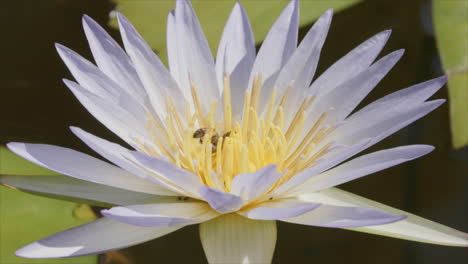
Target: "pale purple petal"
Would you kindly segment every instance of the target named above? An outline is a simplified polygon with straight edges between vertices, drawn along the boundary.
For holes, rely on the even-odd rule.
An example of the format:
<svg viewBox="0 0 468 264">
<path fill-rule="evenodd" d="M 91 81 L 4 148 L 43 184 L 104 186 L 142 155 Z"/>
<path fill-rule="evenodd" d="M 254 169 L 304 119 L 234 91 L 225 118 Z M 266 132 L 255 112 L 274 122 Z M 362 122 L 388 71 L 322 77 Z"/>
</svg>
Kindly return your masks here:
<svg viewBox="0 0 468 264">
<path fill-rule="evenodd" d="M 299 224 L 324 227 L 343 228 L 359 227 L 386 224 L 402 220 L 407 216 L 401 215 L 392 215 L 381 211 L 359 207 L 347 207 L 328 205 L 324 204 L 312 211 L 293 218 L 282 219 L 282 221 Z"/>
<path fill-rule="evenodd" d="M 288 124 L 297 109 L 301 104 L 301 102 L 309 87 L 311 81 L 314 76 L 319 59 L 322 47 L 324 43 L 331 23 L 333 11 L 330 9 L 323 14 L 314 24 L 313 26 L 302 40 L 299 46 L 294 52 L 286 64 L 281 70 L 274 86 L 279 96 L 282 96 L 284 92 L 288 89 L 287 99 L 285 103 L 284 109 L 290 109 L 285 114 L 285 123 Z M 266 96 L 262 100 L 267 100 L 270 98 Z M 262 105 L 266 105 L 267 101 L 261 103 Z"/>
<path fill-rule="evenodd" d="M 51 145 L 39 144 L 13 143 L 8 143 L 7 147 L 16 154 L 38 165 L 46 168 L 75 178 L 126 190 L 154 194 L 160 194 L 161 187 L 119 168 L 83 153 L 78 152 L 70 149 Z"/>
<path fill-rule="evenodd" d="M 228 213 L 233 212 L 237 210 L 242 206 L 243 202 L 239 196 L 221 191 L 207 186 L 202 186 L 204 187 L 199 188 L 199 193 L 205 201 L 207 201 L 212 208 L 217 211 L 221 213 Z"/>
<path fill-rule="evenodd" d="M 365 69 L 373 62 L 386 43 L 391 33 L 389 29 L 378 34 L 367 40 L 351 51 L 327 69 L 318 79 L 314 81 L 310 89 L 310 93 L 318 95 L 328 93 L 344 82 L 352 78 Z"/>
<path fill-rule="evenodd" d="M 140 227 L 126 224 L 106 218 L 101 218 L 93 222 L 60 232 L 28 245 L 16 251 L 17 256 L 25 258 L 54 258 L 73 257 L 96 254 L 128 247 L 160 237 L 179 229 L 184 226 L 164 227 Z"/>
<path fill-rule="evenodd" d="M 153 175 L 159 180 L 163 182 L 174 186 L 185 191 L 186 195 L 193 197 L 199 198 L 198 190 L 203 184 L 198 176 L 193 173 L 178 167 L 173 163 L 171 163 L 160 158 L 157 158 L 140 152 L 134 151 L 130 151 L 128 157 L 132 157 L 135 163 L 148 171 Z"/>
<path fill-rule="evenodd" d="M 148 99 L 145 91 L 133 64 L 128 56 L 125 52 L 115 40 L 100 26 L 93 19 L 86 15 L 83 15 L 83 27 L 96 63 L 101 71 L 113 80 L 113 81 L 129 91 L 137 98 L 146 103 Z"/>
<path fill-rule="evenodd" d="M 359 207 L 371 208 L 395 215 L 405 215 L 409 216 L 405 219 L 394 223 L 356 228 L 352 228 L 351 230 L 392 237 L 409 240 L 442 245 L 468 247 L 468 234 L 423 218 L 415 215 L 377 202 L 336 188 L 331 188 L 322 191 L 299 196 L 298 200 L 309 202 L 323 202 L 331 205 Z"/>
<path fill-rule="evenodd" d="M 408 109 L 422 103 L 440 89 L 447 81 L 447 76 L 441 76 L 441 77 L 426 81 L 398 91 L 381 98 L 364 107 L 348 118 L 346 122 L 353 122 L 356 120 L 365 120 L 373 117 L 374 116 L 383 116 L 389 113 L 389 108 Z"/>
<path fill-rule="evenodd" d="M 313 192 L 336 186 L 370 174 L 399 164 L 419 157 L 427 154 L 435 148 L 427 145 L 410 145 L 383 150 L 364 155 L 347 162 L 339 166 L 313 177 L 293 191 L 290 195 Z"/>
<path fill-rule="evenodd" d="M 136 136 L 143 139 L 147 139 L 151 138 L 146 127 L 143 119 L 139 118 L 133 113 L 128 112 L 128 111 L 114 102 L 109 102 L 109 100 L 101 97 L 83 88 L 75 82 L 64 79 L 64 82 L 81 103 L 93 116 L 110 130 L 131 145 L 133 145 L 133 141 L 132 136 Z"/>
<path fill-rule="evenodd" d="M 134 205 L 122 207 L 114 207 L 110 209 L 100 211 L 104 216 L 121 222 L 133 225 L 151 227 L 164 227 L 186 225 L 203 222 L 218 216 L 219 214 L 212 210 L 208 204 L 199 202 L 175 202 L 171 203 L 160 203 L 154 204 Z"/>
<path fill-rule="evenodd" d="M 163 118 L 166 114 L 166 108 L 164 107 L 166 104 L 166 96 L 170 96 L 175 99 L 174 102 L 177 108 L 181 111 L 184 109 L 185 103 L 184 97 L 177 84 L 173 79 L 171 75 L 157 56 L 143 39 L 130 22 L 122 15 L 118 12 L 117 16 L 122 37 L 126 50 L 133 62 L 137 72 L 149 97 L 154 110 Z"/>
<path fill-rule="evenodd" d="M 56 44 L 56 48 L 60 56 L 72 74 L 80 85 L 82 87 L 88 91 L 100 97 L 104 100 L 109 103 L 115 104 L 128 112 L 134 116 L 140 116 L 146 112 L 144 100 L 133 95 L 135 92 L 129 87 L 124 87 L 115 82 L 106 75 L 98 68 L 96 66 L 73 51 L 60 44 Z"/>
<path fill-rule="evenodd" d="M 231 96 L 231 103 L 233 116 L 240 116 L 242 111 L 242 104 L 237 103 L 243 101 L 244 92 L 247 88 L 250 75 L 255 59 L 255 42 L 249 20 L 242 5 L 237 1 L 234 7 L 224 29 L 219 45 L 216 60 L 216 70 L 218 85 L 219 89 L 223 89 L 224 74 L 228 74 L 230 78 Z"/>
<path fill-rule="evenodd" d="M 265 102 L 266 100 L 261 98 L 269 98 L 271 94 L 276 79 L 281 68 L 287 63 L 297 46 L 298 32 L 299 8 L 298 0 L 292 0 L 282 12 L 271 28 L 263 42 L 256 58 L 249 81 L 249 87 L 252 87 L 252 83 L 255 77 L 261 75 L 263 81 L 263 85 L 261 89 L 260 102 Z M 259 105 L 259 112 L 262 112 L 264 105 Z"/>
<path fill-rule="evenodd" d="M 439 99 L 412 106 L 401 108 L 389 107 L 385 113 L 381 112 L 377 115 L 367 115 L 361 119 L 357 113 L 348 118 L 343 125 L 338 128 L 329 136 L 330 140 L 334 140 L 341 144 L 347 144 L 361 140 L 364 138 L 372 138 L 372 144 L 370 146 L 380 141 L 406 126 L 412 123 L 435 109 L 446 101 L 442 99 Z"/>
<path fill-rule="evenodd" d="M 268 165 L 254 172 L 250 173 L 245 173 L 236 175 L 232 181 L 231 186 L 231 193 L 240 196 L 245 203 L 252 201 L 259 197 L 267 191 L 269 190 L 273 183 L 274 183 L 284 174 L 277 171 L 277 165 Z"/>
<path fill-rule="evenodd" d="M 289 196 L 289 191 L 298 186 L 299 186 L 314 176 L 340 163 L 368 147 L 371 141 L 369 140 L 364 140 L 356 144 L 349 146 L 343 146 L 328 153 L 323 157 L 319 159 L 315 165 L 300 172 L 296 174 L 290 179 L 286 182 L 281 185 L 273 191 L 273 195 L 275 196 L 285 197 Z"/>
<path fill-rule="evenodd" d="M 130 155 L 130 150 L 123 147 L 119 145 L 93 135 L 79 128 L 75 127 L 71 127 L 72 132 L 79 138 L 87 145 L 96 152 L 106 159 L 110 161 L 120 167 L 132 173 L 137 176 L 150 181 L 160 186 L 161 186 L 161 192 L 164 192 L 165 195 L 178 195 L 183 194 L 179 190 L 168 184 L 159 180 L 156 178 L 143 168 L 136 166 L 132 159 L 129 159 Z"/>
<path fill-rule="evenodd" d="M 295 217 L 304 214 L 313 210 L 321 205 L 318 203 L 310 203 L 298 201 L 282 200 L 275 200 L 277 201 L 265 202 L 250 210 L 238 213 L 250 219 L 263 220 L 278 220 Z"/>
<path fill-rule="evenodd" d="M 98 202 L 98 205 L 102 205 L 102 203 L 113 205 L 125 205 L 176 201 L 177 197 L 173 196 L 159 196 L 152 194 L 143 193 L 131 191 L 77 179 L 71 177 L 59 175 L 47 176 L 38 176 L 0 175 L 0 184 L 11 186 L 22 190 L 46 194 L 56 195 L 66 197 L 76 198 L 82 200 L 88 201 L 88 203 Z"/>
<path fill-rule="evenodd" d="M 190 2 L 186 0 L 177 0 L 175 12 L 175 26 L 177 37 L 177 45 L 179 62 L 180 76 L 179 83 L 184 91 L 190 91 L 191 82 L 196 87 L 198 95 L 205 110 L 209 109 L 210 104 L 219 99 L 220 94 L 216 78 L 214 59 L 205 36 L 203 32 Z"/>
<path fill-rule="evenodd" d="M 330 92 L 322 96 L 318 99 L 318 103 L 311 108 L 310 112 L 314 115 L 318 113 L 328 112 L 327 118 L 325 122 L 329 124 L 334 125 L 344 120 L 365 97 L 386 75 L 400 59 L 403 54 L 404 50 L 399 50 L 394 52 L 393 52 L 374 63 L 374 64 L 351 79 L 341 84 Z"/>
</svg>

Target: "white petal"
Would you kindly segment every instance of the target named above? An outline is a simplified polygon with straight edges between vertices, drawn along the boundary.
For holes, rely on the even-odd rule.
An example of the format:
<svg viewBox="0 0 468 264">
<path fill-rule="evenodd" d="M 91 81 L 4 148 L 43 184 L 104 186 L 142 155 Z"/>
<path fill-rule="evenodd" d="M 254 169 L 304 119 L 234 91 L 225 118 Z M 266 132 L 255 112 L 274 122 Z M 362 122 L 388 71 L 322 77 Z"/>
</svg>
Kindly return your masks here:
<svg viewBox="0 0 468 264">
<path fill-rule="evenodd" d="M 381 98 L 364 107 L 347 119 L 347 122 L 352 122 L 359 119 L 365 120 L 374 116 L 381 116 L 386 115 L 390 112 L 387 110 L 393 108 L 404 109 L 408 109 L 420 104 L 426 100 L 441 88 L 447 82 L 447 76 L 443 76 L 438 78 L 437 78 L 405 88 Z"/>
<path fill-rule="evenodd" d="M 200 202 L 174 202 L 170 203 L 162 203 L 152 204 L 134 205 L 122 207 L 114 207 L 110 209 L 100 211 L 104 216 L 121 222 L 133 225 L 151 227 L 163 227 L 187 225 L 203 222 L 218 216 L 219 214 L 212 210 L 208 204 Z"/>
<path fill-rule="evenodd" d="M 207 201 L 212 208 L 217 211 L 221 213 L 228 213 L 236 211 L 241 207 L 243 203 L 242 199 L 238 196 L 234 194 L 224 192 L 207 186 L 199 187 L 199 192 L 203 200 Z"/>
<path fill-rule="evenodd" d="M 198 194 L 198 189 L 204 185 L 198 176 L 188 171 L 181 168 L 177 167 L 177 165 L 164 160 L 160 158 L 156 158 L 152 156 L 142 153 L 134 151 L 130 151 L 128 155 L 125 156 L 129 158 L 132 157 L 132 161 L 137 165 L 149 172 L 153 175 L 160 181 L 169 185 L 177 187 L 177 189 L 181 189 L 183 193 L 191 197 L 200 198 Z"/>
<path fill-rule="evenodd" d="M 238 212 L 240 214 L 250 219 L 265 220 L 276 220 L 285 219 L 298 216 L 304 214 L 313 210 L 322 205 L 318 203 L 312 203 L 293 200 L 275 200 L 273 201 L 263 202 L 254 208 L 247 211 Z"/>
<path fill-rule="evenodd" d="M 242 104 L 238 103 L 243 101 L 244 93 L 248 86 L 248 82 L 255 58 L 255 43 L 250 23 L 244 9 L 240 3 L 237 1 L 234 7 L 224 29 L 219 45 L 216 60 L 216 70 L 218 85 L 219 89 L 223 89 L 224 74 L 228 74 L 230 78 L 232 112 L 234 116 L 241 116 Z"/>
<path fill-rule="evenodd" d="M 79 179 L 132 191 L 154 194 L 159 194 L 160 187 L 127 172 L 119 168 L 85 154 L 69 149 L 56 146 L 39 144 L 10 143 L 6 146 L 16 154 L 34 163 L 51 170 Z"/>
<path fill-rule="evenodd" d="M 255 61 L 249 81 L 249 87 L 251 87 L 253 81 L 256 76 L 261 75 L 263 82 L 263 86 L 261 90 L 260 98 L 269 98 L 279 72 L 290 58 L 297 46 L 298 31 L 299 9 L 298 0 L 292 0 L 277 19 L 271 28 L 262 44 Z M 262 101 L 267 101 L 264 99 L 259 99 Z"/>
<path fill-rule="evenodd" d="M 275 87 L 279 96 L 283 96 L 282 95 L 290 85 L 291 87 L 288 91 L 287 100 L 283 109 L 289 109 L 285 113 L 286 125 L 290 120 L 295 111 L 301 103 L 302 98 L 307 90 L 314 75 L 319 59 L 321 50 L 329 29 L 332 17 L 333 11 L 330 9 L 319 18 L 303 39 L 298 47 L 294 52 L 289 60 L 279 74 L 274 87 Z M 267 101 L 259 103 L 262 105 L 266 105 Z M 261 98 L 268 101 L 269 97 L 268 97 Z"/>
<path fill-rule="evenodd" d="M 399 60 L 403 54 L 404 50 L 398 50 L 384 57 L 365 70 L 346 82 L 341 84 L 330 92 L 320 97 L 317 104 L 310 110 L 312 114 L 328 112 L 327 118 L 325 122 L 334 125 L 344 120 L 364 98 L 385 76 Z"/>
<path fill-rule="evenodd" d="M 426 102 L 421 104 L 403 108 L 388 108 L 385 113 L 381 112 L 375 115 L 366 115 L 360 116 L 356 113 L 346 120 L 344 124 L 338 128 L 331 134 L 329 138 L 341 144 L 347 144 L 361 140 L 364 138 L 372 138 L 372 144 L 379 142 L 402 128 L 424 116 L 442 104 L 445 100 L 441 99 Z"/>
<path fill-rule="evenodd" d="M 310 193 L 339 185 L 370 174 L 399 164 L 411 160 L 415 159 L 432 151 L 435 147 L 424 145 L 410 145 L 390 149 L 382 150 L 361 156 L 325 172 L 310 179 L 306 182 L 298 187 L 293 193 L 295 194 L 306 193 Z"/>
<path fill-rule="evenodd" d="M 400 221 L 406 217 L 405 215 L 395 215 L 367 208 L 359 207 L 335 206 L 326 204 L 322 204 L 321 206 L 314 210 L 296 217 L 286 219 L 282 219 L 282 221 L 299 224 L 314 226 L 338 228 L 346 228 L 378 225 L 387 224 Z"/>
<path fill-rule="evenodd" d="M 165 117 L 166 110 L 164 107 L 166 104 L 166 96 L 170 96 L 175 99 L 174 102 L 179 110 L 183 110 L 185 105 L 184 97 L 177 85 L 168 71 L 156 55 L 136 30 L 124 16 L 119 13 L 117 16 L 122 37 L 126 50 L 134 63 L 137 72 L 151 101 L 153 108 L 162 118 Z"/>
<path fill-rule="evenodd" d="M 328 153 L 317 161 L 317 163 L 312 167 L 306 169 L 296 174 L 290 179 L 286 182 L 275 189 L 272 194 L 273 196 L 288 197 L 290 191 L 299 186 L 305 182 L 309 179 L 330 168 L 340 163 L 361 151 L 369 145 L 371 141 L 369 140 L 364 140 L 362 141 L 350 146 L 343 146 L 339 149 L 336 149 Z"/>
<path fill-rule="evenodd" d="M 451 228 L 400 210 L 379 203 L 336 188 L 332 188 L 315 193 L 299 196 L 301 200 L 313 202 L 320 201 L 339 206 L 357 206 L 377 209 L 388 213 L 397 215 L 402 214 L 407 215 L 407 219 L 394 223 L 369 227 L 355 228 L 349 230 L 359 231 L 387 236 L 416 241 L 451 246 L 468 246 L 468 234 Z"/>
<path fill-rule="evenodd" d="M 138 100 L 133 96 L 134 92 L 131 88 L 121 86 L 112 80 L 93 64 L 73 51 L 59 44 L 56 44 L 56 48 L 60 56 L 69 69 L 72 74 L 78 82 L 80 86 L 104 99 L 109 102 L 115 103 L 116 104 L 133 114 L 137 116 L 145 112 L 144 107 L 144 100 L 140 98 Z"/>
<path fill-rule="evenodd" d="M 145 125 L 145 119 L 141 118 L 141 114 L 138 119 L 136 115 L 126 110 L 126 109 L 95 94 L 86 90 L 74 82 L 64 79 L 64 82 L 81 103 L 93 116 L 110 130 L 131 145 L 133 145 L 133 136 L 144 139 L 147 138 L 151 138 Z"/>
<path fill-rule="evenodd" d="M 310 89 L 310 93 L 319 95 L 320 94 L 329 92 L 342 83 L 352 78 L 365 69 L 373 62 L 384 46 L 388 39 L 391 33 L 389 29 L 378 34 L 364 42 L 347 54 L 326 70 L 318 79 L 314 81 Z"/>
<path fill-rule="evenodd" d="M 16 256 L 27 258 L 51 258 L 74 257 L 86 255 L 98 254 L 104 252 L 128 247 L 154 239 L 165 235 L 181 228 L 181 226 L 173 227 L 154 227 L 152 228 L 129 225 L 105 218 L 101 218 L 93 222 L 60 232 L 28 245 L 16 251 Z"/>
<path fill-rule="evenodd" d="M 103 157 L 120 167 L 132 173 L 137 176 L 150 181 L 160 186 L 159 192 L 162 194 L 175 196 L 181 194 L 178 190 L 167 184 L 155 178 L 149 173 L 143 169 L 135 165 L 135 162 L 128 158 L 130 155 L 130 150 L 127 149 L 119 145 L 95 136 L 79 128 L 75 127 L 71 127 L 72 132 L 78 137 L 87 145 L 92 149 Z"/>
<path fill-rule="evenodd" d="M 210 221 L 200 224 L 200 234 L 201 242 L 209 263 L 214 264 L 224 264 L 239 263 L 246 264 L 271 263 L 273 256 L 277 235 L 277 231 L 275 221 L 261 221 L 251 220 L 235 214 L 227 214 L 219 217 Z"/>
<path fill-rule="evenodd" d="M 96 63 L 101 71 L 112 79 L 114 82 L 127 89 L 138 98 L 143 101 L 147 101 L 147 96 L 142 84 L 129 57 L 125 52 L 113 38 L 89 16 L 85 15 L 83 17 L 83 27 Z"/>
<path fill-rule="evenodd" d="M 88 201 L 94 201 L 114 205 L 123 205 L 163 202 L 175 201 L 178 197 L 161 196 L 125 190 L 104 185 L 76 179 L 66 176 L 57 175 L 51 176 L 20 176 L 16 175 L 12 176 L 6 175 L 0 175 L 0 184 L 4 184 L 8 186 L 12 186 L 22 190 L 68 197 L 76 198 Z"/>
<path fill-rule="evenodd" d="M 205 111 L 209 109 L 210 104 L 219 98 L 219 90 L 217 86 L 214 59 L 205 36 L 202 30 L 199 22 L 189 1 L 185 0 L 176 0 L 175 19 L 177 41 L 180 75 L 179 83 L 184 91 L 190 91 L 191 82 L 196 87 L 199 98 L 205 109 Z"/>
<path fill-rule="evenodd" d="M 235 194 L 241 197 L 245 204 L 254 200 L 258 198 L 263 194 L 270 189 L 271 185 L 279 179 L 283 174 L 277 171 L 277 165 L 268 165 L 254 172 L 250 173 L 246 173 L 240 174 L 235 176 L 231 184 L 231 193 Z"/>
<path fill-rule="evenodd" d="M 167 27 L 166 32 L 167 44 L 166 42 L 167 50 L 167 55 L 170 72 L 172 76 L 178 85 L 185 97 L 186 98 L 190 98 L 190 90 L 185 89 L 179 82 L 181 78 L 181 71 L 184 70 L 180 68 L 179 61 L 180 61 L 178 48 L 177 44 L 178 42 L 177 38 L 177 34 L 175 20 L 175 14 L 174 10 L 171 10 L 168 15 L 167 20 Z"/>
</svg>

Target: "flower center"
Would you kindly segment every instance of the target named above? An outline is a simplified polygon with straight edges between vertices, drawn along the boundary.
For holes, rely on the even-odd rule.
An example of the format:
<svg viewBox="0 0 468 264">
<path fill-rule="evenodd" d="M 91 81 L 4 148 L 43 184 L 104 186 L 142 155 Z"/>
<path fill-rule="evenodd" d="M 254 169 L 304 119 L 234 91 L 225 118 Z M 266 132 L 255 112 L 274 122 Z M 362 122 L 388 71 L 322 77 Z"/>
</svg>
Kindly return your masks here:
<svg viewBox="0 0 468 264">
<path fill-rule="evenodd" d="M 140 150 L 148 154 L 159 157 L 164 156 L 179 167 L 197 174 L 206 185 L 226 191 L 230 191 L 232 179 L 238 174 L 253 172 L 265 166 L 276 163 L 279 171 L 286 171 L 274 186 L 278 186 L 285 182 L 295 174 L 314 164 L 319 158 L 325 154 L 331 143 L 317 149 L 317 146 L 334 128 L 322 125 L 327 113 L 322 113 L 316 122 L 308 131 L 304 131 L 304 124 L 307 112 L 316 97 L 310 96 L 305 98 L 295 112 L 294 118 L 285 126 L 284 107 L 290 88 L 285 91 L 278 100 L 275 88 L 270 96 L 265 113 L 259 114 L 258 107 L 262 78 L 258 77 L 254 79 L 251 91 L 246 91 L 244 95 L 244 106 L 241 121 L 233 121 L 231 103 L 231 93 L 229 77 L 225 76 L 224 80 L 223 101 L 223 107 L 217 109 L 217 102 L 212 103 L 209 112 L 204 112 L 194 85 L 191 89 L 194 111 L 187 103 L 184 120 L 179 114 L 171 98 L 167 97 L 167 117 L 163 122 L 150 115 L 147 125 L 153 136 L 153 140 L 158 149 L 151 148 L 144 144 L 139 144 Z M 219 117 L 220 121 L 215 121 L 215 115 L 222 108 L 223 116 Z"/>
</svg>

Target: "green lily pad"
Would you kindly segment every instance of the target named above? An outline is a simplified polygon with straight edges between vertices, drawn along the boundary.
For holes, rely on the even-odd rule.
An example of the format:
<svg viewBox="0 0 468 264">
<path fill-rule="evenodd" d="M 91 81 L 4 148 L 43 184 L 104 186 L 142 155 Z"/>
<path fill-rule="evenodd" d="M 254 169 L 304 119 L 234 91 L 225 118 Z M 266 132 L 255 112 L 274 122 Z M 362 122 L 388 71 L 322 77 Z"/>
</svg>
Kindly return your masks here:
<svg viewBox="0 0 468 264">
<path fill-rule="evenodd" d="M 468 1 L 455 1 L 433 0 L 433 18 L 438 48 L 444 70 L 449 77 L 448 82 L 452 137 L 452 141 L 455 148 L 460 148 L 468 144 L 468 36 Z"/>
<path fill-rule="evenodd" d="M 149 44 L 159 55 L 162 61 L 166 61 L 166 21 L 169 11 L 175 8 L 175 1 L 147 0 L 115 0 L 117 5 L 115 9 L 125 15 L 133 24 Z M 229 15 L 236 1 L 232 0 L 215 1 L 209 0 L 193 0 L 192 3 L 205 33 L 212 51 L 215 52 L 223 29 Z M 265 0 L 267 1 L 249 0 L 240 1 L 245 8 L 251 22 L 256 40 L 259 43 L 264 39 L 269 29 L 289 1 Z M 306 25 L 311 23 L 315 20 L 325 11 L 330 8 L 334 8 L 335 12 L 348 7 L 361 1 L 362 0 L 330 0 L 328 1 L 300 1 L 300 25 Z M 115 18 L 111 18 L 110 25 L 117 28 L 118 24 Z"/>
<path fill-rule="evenodd" d="M 16 257 L 13 253 L 21 247 L 52 234 L 90 221 L 89 213 L 84 206 L 80 206 L 75 203 L 47 198 L 26 193 L 0 185 L 0 263 L 5 264 L 27 264 L 31 263 L 44 264 L 88 264 L 97 263 L 97 256 L 92 256 L 62 259 L 27 259 Z M 17 156 L 9 151 L 5 147 L 0 147 L 0 174 L 27 175 L 54 175 L 58 174 L 35 165 Z M 76 215 L 84 215 L 87 217 L 76 217 Z"/>
</svg>

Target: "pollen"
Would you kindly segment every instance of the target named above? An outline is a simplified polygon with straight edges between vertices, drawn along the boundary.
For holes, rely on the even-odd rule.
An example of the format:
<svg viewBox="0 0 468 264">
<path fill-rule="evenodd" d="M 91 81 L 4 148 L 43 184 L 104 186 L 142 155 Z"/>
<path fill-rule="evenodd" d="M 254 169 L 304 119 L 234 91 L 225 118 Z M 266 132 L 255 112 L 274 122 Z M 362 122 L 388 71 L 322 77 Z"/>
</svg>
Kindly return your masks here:
<svg viewBox="0 0 468 264">
<path fill-rule="evenodd" d="M 322 113 L 315 123 L 308 131 L 303 130 L 307 113 L 314 101 L 315 97 L 311 96 L 304 98 L 289 122 L 285 124 L 285 103 L 292 87 L 287 89 L 279 96 L 274 88 L 271 93 L 264 111 L 259 113 L 259 104 L 263 77 L 259 76 L 253 79 L 252 88 L 244 93 L 243 110 L 238 122 L 233 116 L 231 102 L 231 91 L 229 75 L 225 75 L 223 85 L 222 107 L 218 107 L 218 102 L 213 102 L 206 112 L 202 106 L 196 87 L 192 84 L 191 91 L 192 104 L 186 103 L 184 114 L 177 111 L 173 101 L 169 96 L 166 100 L 167 114 L 164 120 L 159 120 L 148 112 L 147 126 L 152 135 L 153 148 L 141 143 L 137 144 L 142 152 L 158 157 L 164 157 L 179 167 L 190 171 L 199 176 L 202 182 L 208 186 L 229 192 L 232 180 L 239 174 L 252 172 L 271 164 L 276 164 L 279 171 L 284 171 L 283 176 L 274 184 L 274 188 L 287 181 L 295 174 L 315 164 L 330 148 L 331 144 L 320 144 L 324 146 L 318 148 L 319 143 L 334 129 L 323 125 L 327 113 Z"/>
</svg>

